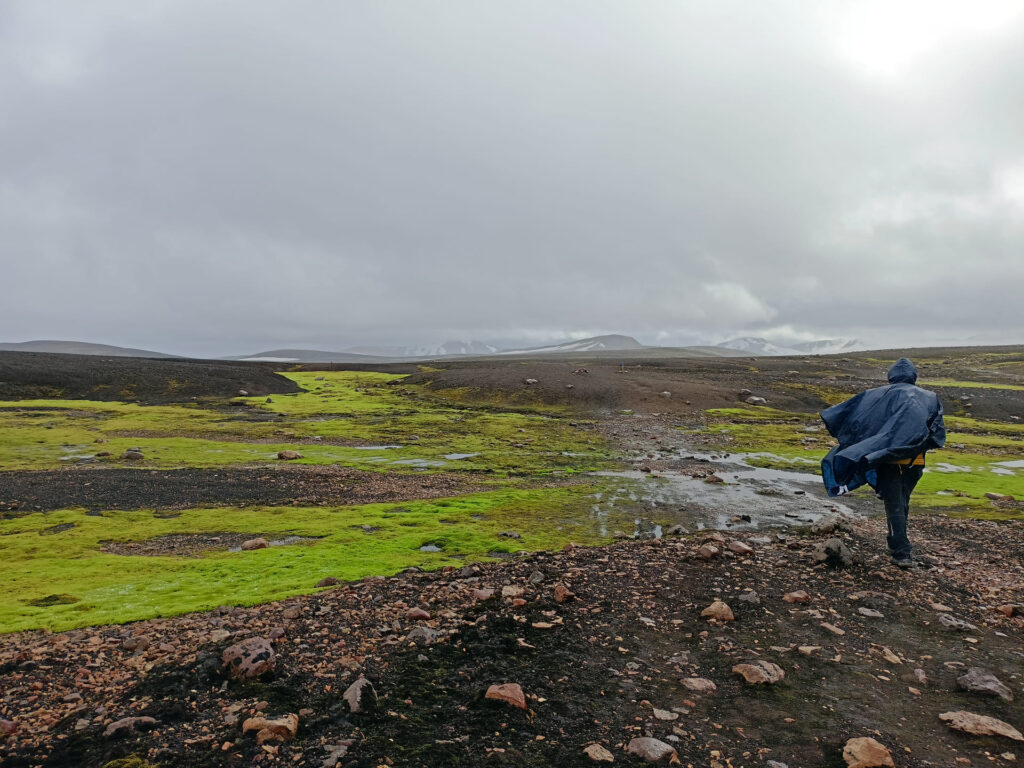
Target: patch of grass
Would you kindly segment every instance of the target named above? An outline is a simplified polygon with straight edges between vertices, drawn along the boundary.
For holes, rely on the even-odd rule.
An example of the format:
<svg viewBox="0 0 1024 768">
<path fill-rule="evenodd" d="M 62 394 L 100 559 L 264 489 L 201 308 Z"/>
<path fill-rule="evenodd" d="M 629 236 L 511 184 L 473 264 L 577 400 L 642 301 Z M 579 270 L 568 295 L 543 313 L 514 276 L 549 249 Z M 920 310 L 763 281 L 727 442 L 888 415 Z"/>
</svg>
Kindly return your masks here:
<svg viewBox="0 0 1024 768">
<path fill-rule="evenodd" d="M 593 502 L 594 487 L 577 486 L 552 489 L 506 489 L 445 499 L 348 507 L 272 507 L 187 509 L 178 518 L 157 518 L 152 511 L 108 511 L 101 517 L 86 515 L 84 510 L 69 510 L 0 521 L 0 572 L 6 587 L 0 597 L 0 632 L 41 628 L 63 630 L 84 625 L 123 622 L 212 608 L 220 604 L 250 605 L 308 592 L 326 575 L 348 580 L 395 573 L 410 566 L 433 568 L 487 559 L 492 551 L 558 549 L 570 540 L 585 544 L 602 542 L 601 528 L 578 511 Z M 144 541 L 167 535 L 234 532 L 280 538 L 291 535 L 319 538 L 314 541 L 247 552 L 215 551 L 196 557 L 115 555 L 102 551 L 104 541 Z M 73 528 L 41 538 L 41 529 L 72 522 Z M 421 545 L 440 542 L 444 547 L 439 553 L 420 552 Z M 512 542 L 497 534 L 512 529 L 522 536 Z M 52 594 L 56 584 L 67 594 Z M 366 533 L 363 525 L 380 530 Z"/>
<path fill-rule="evenodd" d="M 0 469 L 47 469 L 73 463 L 102 451 L 112 454 L 103 463 L 136 467 L 207 467 L 275 462 L 278 450 L 298 450 L 305 457 L 298 462 L 397 471 L 465 471 L 520 475 L 595 469 L 605 465 L 607 451 L 597 435 L 570 424 L 566 413 L 556 407 L 533 404 L 528 408 L 492 400 L 484 404 L 460 401 L 459 391 L 447 390 L 443 397 L 426 387 L 402 385 L 400 376 L 378 372 L 293 372 L 285 374 L 303 388 L 302 392 L 265 398 L 235 398 L 244 408 L 226 408 L 221 404 L 146 406 L 116 402 L 57 400 L 12 401 L 0 403 L 0 427 L 6 438 L 0 445 Z M 121 462 L 119 457 L 129 447 L 141 447 L 146 459 L 140 463 Z M 399 445 L 393 449 L 361 450 L 374 445 Z M 447 459 L 448 454 L 473 454 L 459 459 Z"/>
<path fill-rule="evenodd" d="M 982 388 L 1008 390 L 1024 391 L 1024 385 L 1009 384 L 989 382 L 967 381 L 939 378 L 941 379 L 931 379 L 918 382 L 919 386 L 925 387 L 970 388 Z"/>
</svg>

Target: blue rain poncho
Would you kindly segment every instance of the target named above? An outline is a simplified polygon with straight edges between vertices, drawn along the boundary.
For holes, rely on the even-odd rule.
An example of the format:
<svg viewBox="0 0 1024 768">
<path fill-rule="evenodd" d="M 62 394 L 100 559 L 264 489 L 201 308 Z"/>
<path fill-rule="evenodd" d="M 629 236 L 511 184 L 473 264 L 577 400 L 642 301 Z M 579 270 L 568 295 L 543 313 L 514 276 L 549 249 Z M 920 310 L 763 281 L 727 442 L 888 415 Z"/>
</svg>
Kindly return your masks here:
<svg viewBox="0 0 1024 768">
<path fill-rule="evenodd" d="M 829 432 L 840 443 L 821 460 L 822 478 L 829 496 L 838 496 L 867 483 L 873 488 L 877 487 L 876 467 L 881 464 L 915 457 L 933 448 L 942 448 L 946 437 L 942 406 L 936 394 L 915 386 L 917 372 L 912 362 L 902 357 L 888 370 L 889 385 L 867 390 L 842 403 L 824 410 L 820 414 Z"/>
</svg>

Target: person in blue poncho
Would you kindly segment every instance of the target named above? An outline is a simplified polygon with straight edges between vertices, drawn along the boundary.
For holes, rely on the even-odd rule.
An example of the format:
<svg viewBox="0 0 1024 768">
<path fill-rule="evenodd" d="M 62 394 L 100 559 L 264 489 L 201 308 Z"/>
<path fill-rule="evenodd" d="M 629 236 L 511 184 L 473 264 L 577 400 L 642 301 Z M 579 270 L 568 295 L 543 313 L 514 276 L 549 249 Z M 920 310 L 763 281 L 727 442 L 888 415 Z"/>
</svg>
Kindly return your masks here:
<svg viewBox="0 0 1024 768">
<path fill-rule="evenodd" d="M 946 437 L 942 406 L 936 394 L 916 386 L 917 370 L 908 358 L 900 358 L 888 371 L 888 385 L 867 390 L 840 404 L 822 411 L 820 415 L 830 434 L 840 442 L 821 460 L 822 477 L 829 496 L 843 495 L 867 482 L 884 502 L 888 523 L 887 541 L 893 563 L 903 569 L 913 566 L 907 528 L 910 495 L 923 474 L 926 451 L 944 446 Z"/>
</svg>

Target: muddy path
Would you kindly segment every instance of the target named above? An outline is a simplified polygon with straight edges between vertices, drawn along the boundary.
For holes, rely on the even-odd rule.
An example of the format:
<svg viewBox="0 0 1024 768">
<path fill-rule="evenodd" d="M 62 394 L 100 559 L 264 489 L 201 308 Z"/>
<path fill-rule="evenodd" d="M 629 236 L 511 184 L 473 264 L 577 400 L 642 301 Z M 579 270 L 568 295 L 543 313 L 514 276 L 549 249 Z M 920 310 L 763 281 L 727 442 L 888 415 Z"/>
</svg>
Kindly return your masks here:
<svg viewBox="0 0 1024 768">
<path fill-rule="evenodd" d="M 828 516 L 881 515 L 881 505 L 861 494 L 836 499 L 827 497 L 815 464 L 797 465 L 791 470 L 769 469 L 747 463 L 763 454 L 735 454 L 710 447 L 707 436 L 693 430 L 702 425 L 702 417 L 673 417 L 666 414 L 631 413 L 626 415 L 608 414 L 599 422 L 602 433 L 617 446 L 625 466 L 619 471 L 602 472 L 600 476 L 610 481 L 610 487 L 596 507 L 606 509 L 624 505 L 636 511 L 635 537 L 656 537 L 677 525 L 689 530 L 727 530 L 743 532 L 774 530 L 815 523 Z"/>
</svg>

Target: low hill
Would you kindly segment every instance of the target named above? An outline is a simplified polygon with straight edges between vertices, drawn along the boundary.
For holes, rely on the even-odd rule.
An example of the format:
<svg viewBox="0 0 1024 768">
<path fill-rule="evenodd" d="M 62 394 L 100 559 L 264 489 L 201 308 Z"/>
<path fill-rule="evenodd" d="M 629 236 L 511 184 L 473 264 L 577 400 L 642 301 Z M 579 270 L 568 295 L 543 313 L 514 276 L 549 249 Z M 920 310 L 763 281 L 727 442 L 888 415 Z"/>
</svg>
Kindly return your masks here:
<svg viewBox="0 0 1024 768">
<path fill-rule="evenodd" d="M 182 356 L 148 350 L 93 343 L 62 340 L 35 340 L 17 343 L 0 343 L 0 351 L 13 351 L 58 354 L 94 355 L 113 357 L 173 358 Z"/>
</svg>

